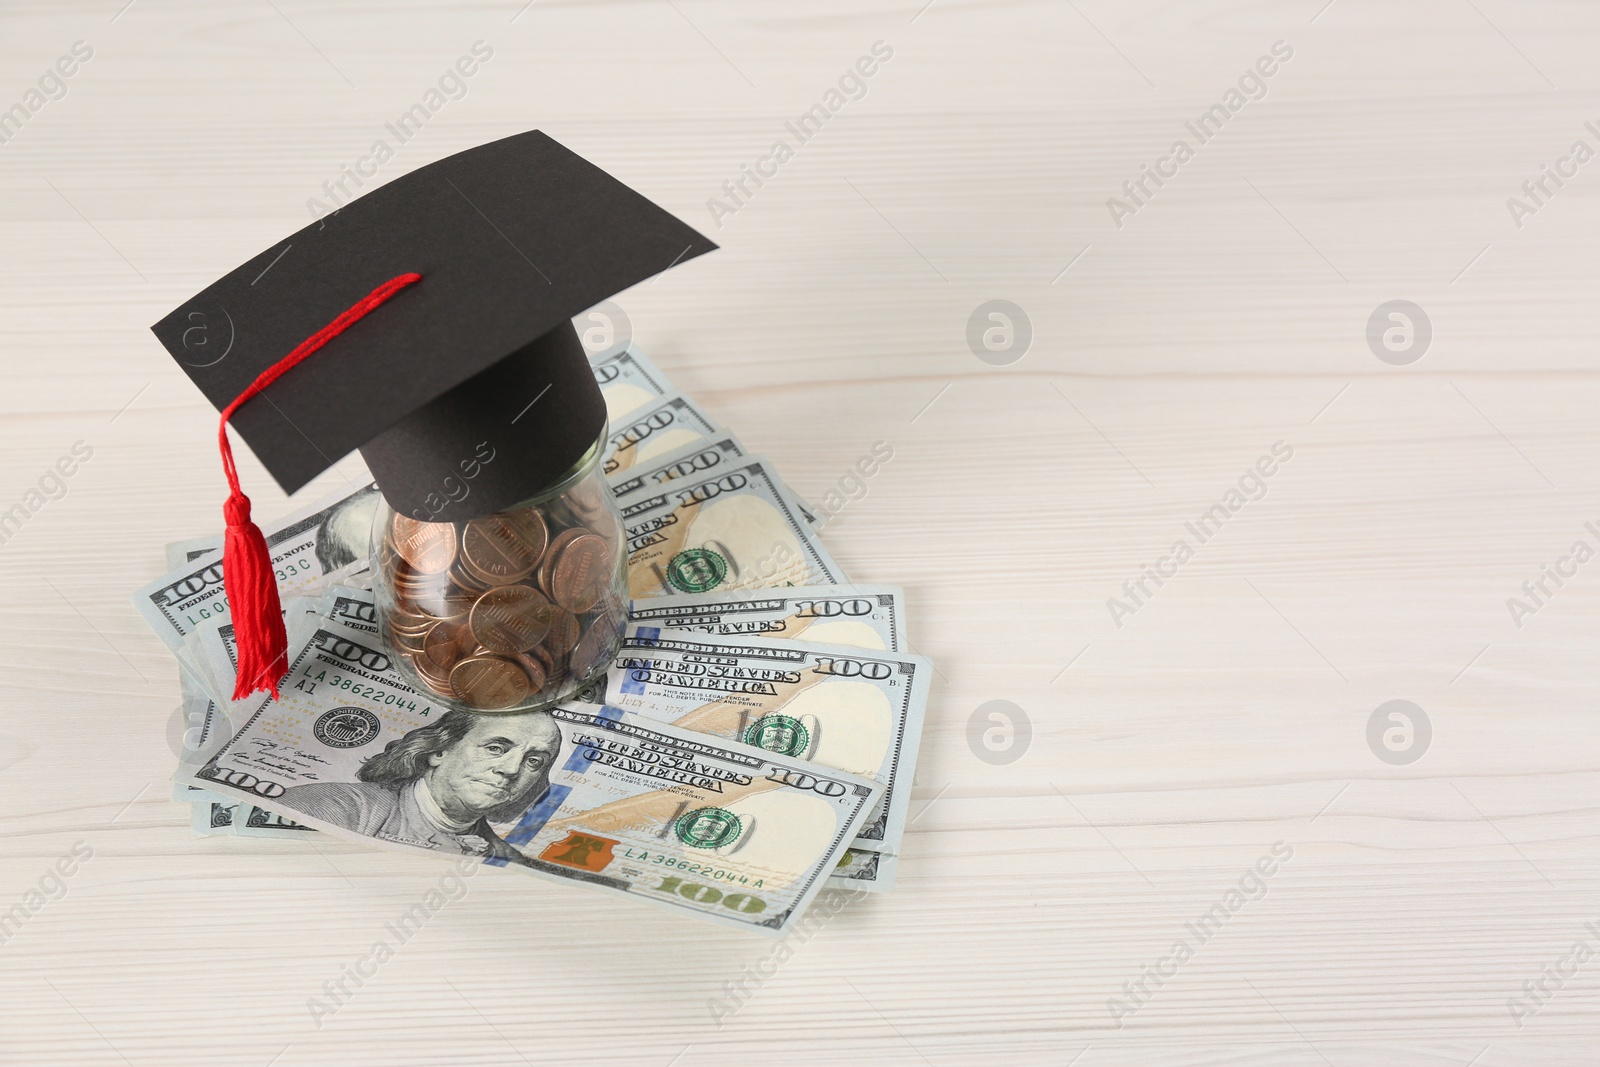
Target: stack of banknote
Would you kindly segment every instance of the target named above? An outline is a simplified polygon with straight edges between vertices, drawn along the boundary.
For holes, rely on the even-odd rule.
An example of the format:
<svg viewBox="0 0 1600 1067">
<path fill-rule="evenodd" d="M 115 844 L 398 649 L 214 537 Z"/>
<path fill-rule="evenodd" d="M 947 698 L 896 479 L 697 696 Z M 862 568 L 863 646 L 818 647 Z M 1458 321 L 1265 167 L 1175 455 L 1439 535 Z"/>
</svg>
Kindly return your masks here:
<svg viewBox="0 0 1600 1067">
<path fill-rule="evenodd" d="M 761 455 L 754 455 L 629 345 L 592 361 L 612 425 L 603 469 L 624 519 L 631 604 L 622 648 L 604 675 L 574 700 L 545 713 L 481 716 L 446 710 L 407 686 L 393 669 L 376 627 L 367 552 L 377 487 L 359 484 L 263 528 L 277 576 L 289 637 L 289 669 L 276 700 L 262 694 L 232 702 L 236 653 L 222 577 L 221 535 L 168 545 L 168 574 L 135 593 L 134 604 L 180 661 L 183 699 L 174 800 L 190 803 L 196 833 L 295 838 L 327 832 L 385 847 L 482 856 L 483 862 L 618 892 L 717 922 L 782 934 L 824 886 L 884 893 L 893 885 L 930 683 L 931 663 L 907 649 L 903 593 L 897 586 L 852 584 L 821 543 L 818 517 Z"/>
</svg>

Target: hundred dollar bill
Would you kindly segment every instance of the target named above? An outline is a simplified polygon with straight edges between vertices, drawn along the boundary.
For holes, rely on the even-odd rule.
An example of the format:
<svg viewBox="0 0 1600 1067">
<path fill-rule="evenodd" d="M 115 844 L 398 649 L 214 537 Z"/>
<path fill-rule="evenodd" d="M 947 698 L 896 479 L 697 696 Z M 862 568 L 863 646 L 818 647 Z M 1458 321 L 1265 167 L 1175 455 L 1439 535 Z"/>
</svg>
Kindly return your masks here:
<svg viewBox="0 0 1600 1067">
<path fill-rule="evenodd" d="M 238 804 L 210 796 L 191 802 L 191 831 L 199 836 L 226 836 L 232 833 Z"/>
<path fill-rule="evenodd" d="M 310 507 L 263 528 L 282 599 L 315 591 L 328 576 L 344 570 L 366 558 L 373 514 L 378 502 L 376 484 L 370 484 Z M 220 551 L 193 559 L 133 594 L 134 607 L 169 648 L 176 652 L 183 646 L 185 638 L 207 620 L 228 615 Z"/>
<path fill-rule="evenodd" d="M 749 457 L 749 452 L 733 434 L 718 434 L 620 472 L 608 479 L 619 508 L 658 492 L 670 482 L 686 476 L 701 477 L 713 470 Z M 780 480 L 779 484 L 794 502 L 810 526 L 820 528 L 823 523 L 811 505 Z"/>
<path fill-rule="evenodd" d="M 619 504 L 631 497 L 659 491 L 662 486 L 683 476 L 697 476 L 748 457 L 749 453 L 734 435 L 725 433 L 689 444 L 685 447 L 619 472 L 607 480 Z"/>
<path fill-rule="evenodd" d="M 309 635 L 309 626 L 330 622 L 367 635 L 375 641 L 378 630 L 372 591 L 335 586 L 320 598 L 294 598 L 283 605 L 291 644 L 297 646 Z M 317 832 L 313 829 L 253 804 L 233 805 L 228 825 L 235 837 L 294 838 Z M 237 668 L 237 645 L 232 622 L 224 622 L 198 632 L 206 659 L 224 665 L 211 673 L 232 678 Z M 237 708 L 259 702 L 259 698 L 248 698 L 228 705 Z"/>
<path fill-rule="evenodd" d="M 840 859 L 827 881 L 828 887 L 871 892 L 889 892 L 893 887 L 899 858 L 891 853 L 866 851 L 849 847 Z"/>
<path fill-rule="evenodd" d="M 604 704 L 636 711 L 676 726 L 884 782 L 885 796 L 851 845 L 862 850 L 898 852 L 910 799 L 910 788 L 925 714 L 932 666 L 928 658 L 902 653 L 881 653 L 802 641 L 758 641 L 661 631 L 654 627 L 630 625 L 604 681 Z"/>
<path fill-rule="evenodd" d="M 222 536 L 217 536 L 172 542 L 165 545 L 166 567 L 170 571 L 201 556 L 220 550 L 222 543 Z"/>
<path fill-rule="evenodd" d="M 684 593 L 720 593 L 729 590 L 847 583 L 848 579 L 804 519 L 797 502 L 760 456 L 715 469 L 704 476 L 676 478 L 654 494 L 638 494 L 621 510 L 627 541 L 629 590 L 633 598 Z"/>
<path fill-rule="evenodd" d="M 192 737 L 198 725 L 197 717 L 220 685 L 212 676 L 208 665 L 200 654 L 198 638 L 192 634 L 173 652 L 180 666 L 179 678 L 188 724 L 185 737 Z M 173 571 L 198 558 L 220 550 L 222 539 L 218 536 L 168 543 L 165 547 L 167 570 Z M 175 786 L 174 800 L 190 799 L 182 794 L 198 792 L 187 787 Z"/>
<path fill-rule="evenodd" d="M 197 763 L 216 750 L 219 736 L 228 729 L 222 712 L 211 698 L 193 667 L 185 666 L 179 673 L 181 703 L 178 712 L 180 719 L 178 735 L 170 740 L 181 762 Z M 220 814 L 210 811 L 211 802 L 222 802 L 222 798 L 205 790 L 179 782 L 173 785 L 173 802 L 192 804 L 191 824 L 196 833 L 207 835 L 227 834 L 231 825 L 232 802 L 222 803 Z M 172 569 L 209 550 L 189 548 L 189 542 L 174 542 L 165 546 L 168 569 Z"/>
<path fill-rule="evenodd" d="M 296 597 L 283 603 L 286 628 L 290 633 L 308 620 L 333 624 L 365 633 L 375 640 L 378 632 L 374 594 L 370 591 L 336 586 L 320 598 Z M 219 621 L 197 632 L 202 652 L 207 661 L 219 666 L 218 674 L 225 673 L 231 681 L 237 670 L 238 656 L 234 624 L 230 621 Z"/>
<path fill-rule="evenodd" d="M 221 552 L 225 536 L 219 533 L 167 544 L 167 564 L 170 571 L 185 563 L 215 552 Z"/>
<path fill-rule="evenodd" d="M 230 828 L 232 835 L 237 837 L 293 839 L 318 834 L 316 829 L 284 817 L 253 803 L 241 803 L 235 808 Z"/>
<path fill-rule="evenodd" d="M 628 619 L 638 625 L 712 634 L 720 637 L 797 639 L 883 651 L 900 651 L 904 647 L 903 592 L 898 586 L 864 584 L 733 591 L 643 598 L 632 602 Z"/>
<path fill-rule="evenodd" d="M 539 712 L 483 715 L 443 709 L 404 685 L 369 634 L 319 625 L 302 647 L 293 648 L 281 700 L 263 699 L 221 751 L 189 777 L 196 784 L 319 830 L 387 847 L 479 856 L 487 863 L 618 892 L 719 923 L 781 935 L 790 928 L 836 866 L 840 856 L 882 794 L 883 787 L 870 779 L 638 717 L 619 709 L 573 704 Z"/>
<path fill-rule="evenodd" d="M 226 717 L 216 703 L 198 691 L 186 674 L 179 679 L 183 688 L 181 733 L 174 740 L 180 763 L 192 768 L 204 762 L 231 733 Z M 212 802 L 222 802 L 225 809 L 231 811 L 233 803 L 201 788 L 179 782 L 174 784 L 173 801 L 207 808 Z M 208 834 L 227 833 L 230 822 L 225 819 L 219 822 L 216 814 L 208 813 L 204 820 L 197 812 L 192 819 L 194 830 Z"/>
<path fill-rule="evenodd" d="M 590 363 L 607 408 L 608 419 L 615 426 L 623 418 L 659 398 L 675 391 L 670 378 L 631 343 L 619 351 L 607 351 L 595 357 Z"/>
<path fill-rule="evenodd" d="M 232 700 L 238 663 L 237 641 L 233 621 L 227 616 L 220 616 L 203 623 L 186 638 L 179 661 L 188 660 L 196 666 L 191 675 L 206 686 L 209 698 L 230 711 L 254 701 L 253 695 L 236 702 Z M 297 627 L 318 622 L 330 622 L 374 635 L 378 632 L 373 591 L 335 584 L 319 597 L 290 597 L 281 603 L 290 644 L 296 644 Z"/>
<path fill-rule="evenodd" d="M 627 416 L 622 425 L 612 427 L 602 465 L 602 473 L 610 479 L 636 465 L 726 432 L 681 392 L 667 395 Z"/>
</svg>

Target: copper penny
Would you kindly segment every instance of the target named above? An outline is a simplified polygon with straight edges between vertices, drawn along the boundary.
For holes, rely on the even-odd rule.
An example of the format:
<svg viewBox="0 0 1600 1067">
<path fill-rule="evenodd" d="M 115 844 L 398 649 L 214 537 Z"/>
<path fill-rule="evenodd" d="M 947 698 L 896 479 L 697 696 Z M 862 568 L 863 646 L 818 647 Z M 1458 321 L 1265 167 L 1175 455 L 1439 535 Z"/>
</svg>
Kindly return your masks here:
<svg viewBox="0 0 1600 1067">
<path fill-rule="evenodd" d="M 463 625 L 441 622 L 430 630 L 422 642 L 422 651 L 435 667 L 442 671 L 448 671 L 470 652 L 475 644 L 470 629 Z"/>
<path fill-rule="evenodd" d="M 612 552 L 605 539 L 596 534 L 586 532 L 581 534 L 564 547 L 554 565 L 551 575 L 550 597 L 560 606 L 576 613 L 589 611 L 609 588 L 612 578 Z"/>
<path fill-rule="evenodd" d="M 577 618 L 571 611 L 557 607 L 550 628 L 540 647 L 546 650 L 552 657 L 564 657 L 574 648 L 580 636 L 581 628 Z"/>
<path fill-rule="evenodd" d="M 498 585 L 518 581 L 532 572 L 545 547 L 545 537 L 529 540 L 529 533 L 543 534 L 543 526 L 535 527 L 507 516 L 496 514 L 473 519 L 463 529 L 461 545 L 461 562 L 473 576 Z"/>
<path fill-rule="evenodd" d="M 583 535 L 586 531 L 580 528 L 566 529 L 552 540 L 538 566 L 536 580 L 540 588 L 548 595 L 551 591 L 552 575 L 555 564 L 559 556 L 572 541 Z"/>
<path fill-rule="evenodd" d="M 457 565 L 465 576 L 476 582 L 485 591 L 490 588 L 516 583 L 526 576 L 514 573 L 506 575 L 496 575 L 479 570 L 470 561 L 463 559 Z"/>
<path fill-rule="evenodd" d="M 432 626 L 420 632 L 411 632 L 395 630 L 391 630 L 390 637 L 392 642 L 399 647 L 411 652 L 420 651 L 423 646 L 427 633 L 431 632 Z"/>
<path fill-rule="evenodd" d="M 421 591 L 426 591 L 448 584 L 448 579 L 446 573 L 434 574 L 423 574 L 408 566 L 403 565 L 394 572 L 393 581 L 398 586 Z"/>
<path fill-rule="evenodd" d="M 473 594 L 452 585 L 447 584 L 425 595 L 416 597 L 412 602 L 412 610 L 430 618 L 446 621 L 457 622 L 464 621 L 476 599 Z"/>
<path fill-rule="evenodd" d="M 462 562 L 458 560 L 448 573 L 449 580 L 453 585 L 470 593 L 475 597 L 500 583 L 488 580 L 478 575 Z"/>
<path fill-rule="evenodd" d="M 523 584 L 493 588 L 478 598 L 470 613 L 471 632 L 476 641 L 492 652 L 505 655 L 524 651 L 539 643 L 550 629 L 553 613 L 552 605 L 536 590 Z"/>
<path fill-rule="evenodd" d="M 511 707 L 523 701 L 530 693 L 530 679 L 518 663 L 510 659 L 492 655 L 471 656 L 461 661 L 450 672 L 450 688 L 456 697 L 472 707 L 484 710 L 495 710 Z"/>
<path fill-rule="evenodd" d="M 597 519 L 604 512 L 605 504 L 600 488 L 596 485 L 585 483 L 575 488 L 567 494 L 566 501 L 574 513 L 584 519 L 591 522 Z"/>
<path fill-rule="evenodd" d="M 397 604 L 395 610 L 389 613 L 388 623 L 393 628 L 400 631 L 424 629 L 434 621 L 419 613 L 405 610 Z"/>
<path fill-rule="evenodd" d="M 541 661 L 526 653 L 519 653 L 515 658 L 529 680 L 530 692 L 537 693 L 545 688 L 547 676 L 545 666 Z"/>
<path fill-rule="evenodd" d="M 425 655 L 419 653 L 414 655 L 403 654 L 406 661 L 424 685 L 441 696 L 453 696 L 447 671 L 441 671 L 430 662 Z"/>
<path fill-rule="evenodd" d="M 515 526 L 524 541 L 536 550 L 535 560 L 542 556 L 550 540 L 549 525 L 545 516 L 538 507 L 527 507 L 522 509 L 501 513 L 502 517 Z"/>
<path fill-rule="evenodd" d="M 448 570 L 456 557 L 458 540 L 455 527 L 448 523 L 425 523 L 396 513 L 391 524 L 391 533 L 396 550 L 405 561 L 422 574 L 440 574 Z"/>
</svg>

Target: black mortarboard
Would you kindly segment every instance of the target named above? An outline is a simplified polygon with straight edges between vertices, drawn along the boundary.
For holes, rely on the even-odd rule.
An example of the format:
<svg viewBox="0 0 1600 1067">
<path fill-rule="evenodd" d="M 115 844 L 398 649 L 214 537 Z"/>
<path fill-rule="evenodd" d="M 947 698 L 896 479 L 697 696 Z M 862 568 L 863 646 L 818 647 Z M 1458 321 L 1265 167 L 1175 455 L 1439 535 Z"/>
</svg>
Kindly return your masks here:
<svg viewBox="0 0 1600 1067">
<path fill-rule="evenodd" d="M 509 507 L 536 494 L 567 471 L 597 442 L 606 411 L 571 318 L 660 271 L 716 248 L 714 243 L 537 130 L 460 152 L 378 187 L 259 254 L 178 307 L 151 329 L 211 402 L 223 410 L 260 375 L 390 279 L 414 271 L 423 277 L 348 327 L 238 411 L 230 420 L 286 493 L 294 491 L 359 447 L 390 505 L 399 513 L 440 521 L 460 520 Z M 483 444 L 493 449 L 493 462 L 479 464 L 468 495 L 457 503 L 447 486 L 459 483 L 463 464 L 483 459 Z"/>
</svg>

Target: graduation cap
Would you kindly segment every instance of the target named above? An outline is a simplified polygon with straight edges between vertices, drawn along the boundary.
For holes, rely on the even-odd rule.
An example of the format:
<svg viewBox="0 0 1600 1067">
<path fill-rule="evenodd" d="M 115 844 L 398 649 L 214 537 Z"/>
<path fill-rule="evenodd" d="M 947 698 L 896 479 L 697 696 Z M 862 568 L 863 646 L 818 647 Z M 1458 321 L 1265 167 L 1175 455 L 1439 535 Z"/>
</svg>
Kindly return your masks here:
<svg viewBox="0 0 1600 1067">
<path fill-rule="evenodd" d="M 230 421 L 280 486 L 290 494 L 358 448 L 392 509 L 402 514 L 452 522 L 503 509 L 533 497 L 568 473 L 598 441 L 606 409 L 571 319 L 622 290 L 718 246 L 538 130 L 460 152 L 391 181 L 265 250 L 189 299 L 151 328 L 158 339 L 222 415 L 219 443 L 230 488 L 224 578 L 240 644 L 239 687 L 264 677 L 275 696 L 286 642 L 268 552 L 237 481 L 226 430 Z M 444 490 L 486 443 L 495 459 L 479 467 L 469 500 L 452 501 Z"/>
</svg>

